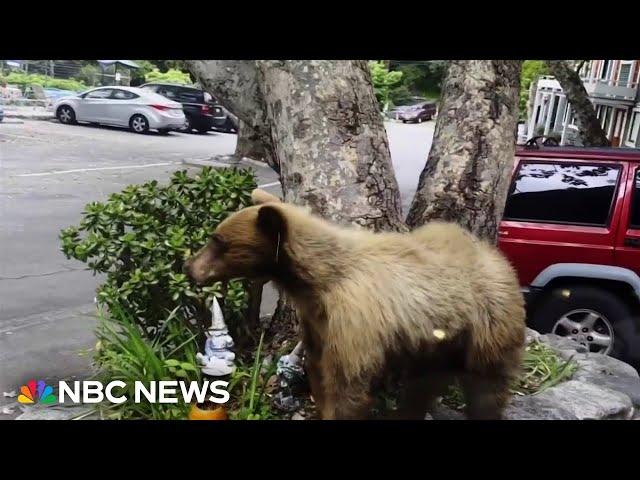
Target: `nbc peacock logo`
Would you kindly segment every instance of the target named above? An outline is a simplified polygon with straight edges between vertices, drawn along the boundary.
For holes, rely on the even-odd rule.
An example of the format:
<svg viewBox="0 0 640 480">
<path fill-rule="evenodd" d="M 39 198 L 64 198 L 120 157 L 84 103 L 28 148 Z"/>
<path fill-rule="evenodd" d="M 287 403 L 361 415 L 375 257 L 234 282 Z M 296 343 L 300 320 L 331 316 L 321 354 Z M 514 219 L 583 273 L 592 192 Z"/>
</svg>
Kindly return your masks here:
<svg viewBox="0 0 640 480">
<path fill-rule="evenodd" d="M 36 381 L 34 380 L 29 380 L 26 385 L 23 385 L 20 389 L 21 393 L 18 397 L 18 402 L 25 404 L 41 403 L 42 404 L 52 404 L 57 402 L 56 398 L 53 394 L 53 388 L 41 380 Z"/>
</svg>

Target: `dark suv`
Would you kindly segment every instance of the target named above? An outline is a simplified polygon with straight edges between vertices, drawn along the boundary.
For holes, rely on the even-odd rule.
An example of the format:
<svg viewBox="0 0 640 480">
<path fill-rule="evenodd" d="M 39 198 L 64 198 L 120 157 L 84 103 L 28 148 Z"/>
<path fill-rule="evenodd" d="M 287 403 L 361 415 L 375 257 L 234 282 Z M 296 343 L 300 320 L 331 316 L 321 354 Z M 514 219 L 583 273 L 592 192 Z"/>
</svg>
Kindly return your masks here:
<svg viewBox="0 0 640 480">
<path fill-rule="evenodd" d="M 608 354 L 622 359 L 638 368 L 640 364 L 640 150 L 620 148 L 539 147 L 517 149 L 513 178 L 499 232 L 499 245 L 516 269 L 527 300 L 530 326 L 544 333 L 550 332 L 573 338 L 593 352 Z"/>
<path fill-rule="evenodd" d="M 228 122 L 227 116 L 222 106 L 216 104 L 209 94 L 198 88 L 191 86 L 157 82 L 159 83 L 148 83 L 141 86 L 141 88 L 150 90 L 182 104 L 186 120 L 185 131 L 190 132 L 194 129 L 200 133 L 205 133 L 214 128 L 224 128 Z"/>
</svg>

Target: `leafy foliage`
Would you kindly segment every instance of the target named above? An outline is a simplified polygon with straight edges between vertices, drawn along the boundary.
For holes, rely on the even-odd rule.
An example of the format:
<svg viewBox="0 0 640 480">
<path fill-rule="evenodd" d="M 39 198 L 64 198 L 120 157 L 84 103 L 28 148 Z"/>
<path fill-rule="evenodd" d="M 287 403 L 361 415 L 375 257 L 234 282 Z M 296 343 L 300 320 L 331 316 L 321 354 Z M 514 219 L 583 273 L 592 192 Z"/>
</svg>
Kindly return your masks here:
<svg viewBox="0 0 640 480">
<path fill-rule="evenodd" d="M 402 72 L 390 71 L 388 69 L 382 61 L 370 61 L 369 66 L 376 96 L 381 107 L 384 109 L 388 106 L 390 90 L 395 86 L 399 85 L 402 79 Z"/>
<path fill-rule="evenodd" d="M 121 380 L 127 385 L 123 393 L 129 400 L 119 404 L 104 403 L 98 406 L 101 416 L 111 419 L 153 419 L 158 420 L 187 419 L 189 405 L 185 403 L 179 394 L 177 404 L 150 403 L 143 395 L 139 404 L 134 402 L 134 390 L 136 381 L 142 382 L 148 390 L 151 383 L 167 380 L 200 381 L 200 372 L 197 367 L 195 333 L 181 323 L 176 309 L 163 319 L 162 326 L 151 339 L 147 337 L 132 318 L 116 304 L 112 304 L 108 316 L 101 312 L 99 325 L 96 333 L 99 340 L 94 362 L 99 370 L 97 377 L 105 383 Z"/>
<path fill-rule="evenodd" d="M 403 63 L 396 66 L 397 70 L 403 73 L 403 79 L 401 87 L 394 90 L 391 94 L 391 99 L 396 105 L 402 100 L 414 96 L 421 96 L 428 98 L 437 99 L 440 95 L 441 86 L 447 69 L 447 62 L 439 60 L 410 63 Z"/>
<path fill-rule="evenodd" d="M 526 118 L 526 112 L 529 95 L 529 89 L 532 82 L 536 80 L 541 76 L 549 74 L 549 71 L 546 62 L 541 60 L 525 60 L 522 65 L 521 75 L 520 92 L 519 104 L 520 116 L 522 119 Z"/>
<path fill-rule="evenodd" d="M 157 69 L 154 69 L 145 75 L 146 82 L 163 82 L 185 84 L 191 84 L 190 76 L 188 74 L 176 69 L 170 69 L 166 72 L 161 72 Z"/>
<path fill-rule="evenodd" d="M 232 376 L 229 385 L 229 391 L 234 407 L 230 412 L 230 418 L 234 420 L 264 420 L 278 418 L 272 410 L 269 398 L 266 393 L 268 380 L 276 373 L 276 363 L 271 363 L 265 368 L 262 363 L 261 357 L 264 335 L 263 331 L 251 367 L 245 366 L 239 359 L 237 367 Z"/>
<path fill-rule="evenodd" d="M 24 91 L 29 86 L 35 84 L 47 88 L 45 87 L 57 88 L 65 90 L 80 91 L 88 88 L 86 84 L 81 81 L 73 79 L 65 79 L 55 78 L 39 74 L 29 74 L 21 72 L 12 72 L 5 76 L 0 76 L 0 84 L 6 83 L 16 85 Z"/>
<path fill-rule="evenodd" d="M 86 205 L 80 224 L 62 230 L 60 236 L 64 256 L 85 262 L 93 272 L 106 274 L 106 281 L 98 287 L 97 301 L 110 309 L 120 308 L 138 325 L 146 338 L 154 338 L 162 327 L 168 311 L 176 311 L 179 317 L 189 322 L 202 334 L 210 322 L 210 300 L 212 295 L 223 298 L 222 307 L 231 329 L 240 323 L 247 305 L 246 288 L 238 281 L 233 281 L 224 286 L 220 283 L 205 287 L 194 286 L 182 271 L 183 262 L 194 252 L 204 246 L 217 225 L 231 213 L 250 204 L 250 193 L 256 185 L 254 176 L 250 170 L 204 168 L 195 176 L 189 176 L 186 171 L 175 172 L 168 185 L 160 186 L 157 181 L 128 186 L 122 192 L 111 194 L 106 202 L 93 202 Z"/>
</svg>

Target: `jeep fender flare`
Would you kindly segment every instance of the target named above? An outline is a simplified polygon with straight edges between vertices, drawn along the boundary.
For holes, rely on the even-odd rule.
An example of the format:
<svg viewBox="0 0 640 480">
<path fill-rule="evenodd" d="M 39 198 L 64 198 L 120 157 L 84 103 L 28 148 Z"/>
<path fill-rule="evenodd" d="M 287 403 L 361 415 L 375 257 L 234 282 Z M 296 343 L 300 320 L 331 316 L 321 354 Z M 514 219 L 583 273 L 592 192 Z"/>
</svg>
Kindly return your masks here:
<svg viewBox="0 0 640 480">
<path fill-rule="evenodd" d="M 572 263 L 559 263 L 551 265 L 540 272 L 531 283 L 530 286 L 534 288 L 543 288 L 555 279 L 565 277 L 572 277 L 596 279 L 617 281 L 628 284 L 633 290 L 640 300 L 640 278 L 636 273 L 631 270 L 626 268 L 606 265 L 594 264 Z"/>
</svg>

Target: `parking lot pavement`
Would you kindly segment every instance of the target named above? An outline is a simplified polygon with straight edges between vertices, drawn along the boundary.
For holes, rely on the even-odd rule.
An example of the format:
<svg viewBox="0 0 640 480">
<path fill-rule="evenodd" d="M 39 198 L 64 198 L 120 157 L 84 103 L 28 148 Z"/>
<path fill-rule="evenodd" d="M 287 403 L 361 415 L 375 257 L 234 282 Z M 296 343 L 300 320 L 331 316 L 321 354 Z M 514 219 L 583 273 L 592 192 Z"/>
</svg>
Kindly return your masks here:
<svg viewBox="0 0 640 480">
<path fill-rule="evenodd" d="M 78 125 L 68 126 L 52 121 L 26 120 L 0 123 L 0 362 L 0 392 L 15 386 L 27 373 L 47 375 L 77 374 L 88 365 L 88 358 L 74 358 L 75 353 L 92 345 L 95 321 L 86 311 L 93 301 L 95 290 L 102 278 L 93 276 L 80 262 L 65 259 L 59 250 L 59 229 L 78 223 L 82 210 L 88 202 L 105 200 L 110 193 L 119 191 L 127 185 L 155 179 L 163 183 L 176 170 L 201 168 L 186 164 L 185 160 L 206 160 L 214 156 L 232 155 L 237 136 L 213 132 L 203 135 L 174 133 L 164 136 L 157 134 L 139 135 L 120 129 Z M 433 122 L 417 125 L 387 124 L 391 151 L 406 214 L 431 142 Z M 270 168 L 253 165 L 260 185 L 275 193 L 280 192 L 276 174 Z M 264 311 L 272 311 L 276 292 L 265 293 Z M 8 400 L 0 397 L 0 407 Z"/>
</svg>

